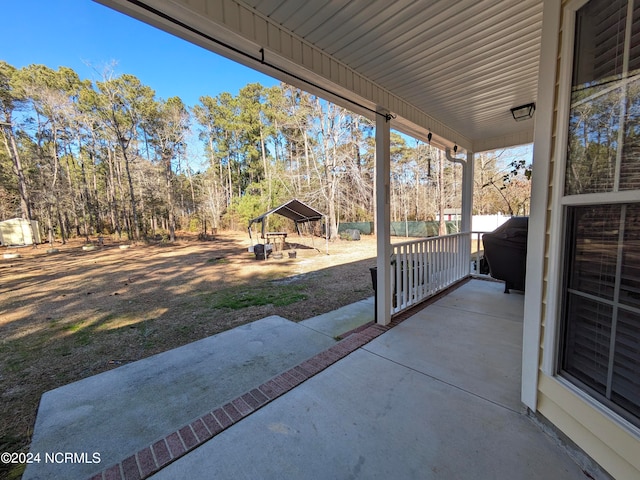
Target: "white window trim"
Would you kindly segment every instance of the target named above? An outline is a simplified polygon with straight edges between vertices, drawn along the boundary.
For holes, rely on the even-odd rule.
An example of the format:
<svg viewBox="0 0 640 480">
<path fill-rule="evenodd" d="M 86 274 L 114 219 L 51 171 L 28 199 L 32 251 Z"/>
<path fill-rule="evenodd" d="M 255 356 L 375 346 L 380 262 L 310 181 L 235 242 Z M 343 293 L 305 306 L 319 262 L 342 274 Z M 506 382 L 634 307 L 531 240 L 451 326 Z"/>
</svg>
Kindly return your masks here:
<svg viewBox="0 0 640 480">
<path fill-rule="evenodd" d="M 614 411 L 557 373 L 562 298 L 563 251 L 565 242 L 565 229 L 563 223 L 565 205 L 581 205 L 611 203 L 627 203 L 640 200 L 640 193 L 636 191 L 624 191 L 577 195 L 572 195 L 571 199 L 565 198 L 564 191 L 569 125 L 574 42 L 575 38 L 576 12 L 590 0 L 572 0 L 564 7 L 562 32 L 561 59 L 558 82 L 556 141 L 554 152 L 553 190 L 549 201 L 551 206 L 549 260 L 547 288 L 547 307 L 541 371 L 574 393 L 593 408 L 636 437 L 640 437 L 640 429 L 626 420 Z"/>
<path fill-rule="evenodd" d="M 640 201 L 640 192 L 636 190 L 631 191 L 623 191 L 603 193 L 596 193 L 572 195 L 570 197 L 564 196 L 560 199 L 560 206 L 569 205 L 575 206 L 586 205 L 613 204 L 620 203 L 632 203 Z"/>
</svg>

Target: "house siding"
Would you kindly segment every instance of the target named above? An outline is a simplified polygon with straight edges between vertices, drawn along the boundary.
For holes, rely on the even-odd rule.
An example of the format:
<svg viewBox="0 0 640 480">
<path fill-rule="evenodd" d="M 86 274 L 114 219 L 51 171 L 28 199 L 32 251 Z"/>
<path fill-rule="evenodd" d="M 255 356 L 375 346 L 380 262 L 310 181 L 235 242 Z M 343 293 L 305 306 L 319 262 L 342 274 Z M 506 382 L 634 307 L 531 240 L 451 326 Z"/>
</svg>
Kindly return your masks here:
<svg viewBox="0 0 640 480">
<path fill-rule="evenodd" d="M 563 185 L 555 185 L 558 176 L 553 173 L 564 164 L 564 147 L 559 142 L 562 123 L 567 121 L 564 117 L 564 109 L 560 104 L 562 97 L 560 88 L 568 88 L 561 76 L 561 62 L 572 62 L 571 53 L 564 60 L 562 50 L 565 18 L 561 18 L 558 34 L 558 48 L 554 102 L 553 129 L 547 195 L 545 242 L 545 258 L 540 326 L 540 343 L 537 400 L 536 411 L 548 420 L 612 476 L 618 479 L 640 479 L 640 430 L 562 379 L 555 376 L 555 352 L 557 343 L 556 300 L 561 264 L 553 259 L 558 257 L 553 254 L 555 239 L 561 237 L 554 231 L 560 224 L 554 221 L 555 209 L 560 207 L 557 200 Z M 567 15 L 566 7 L 577 2 L 564 0 L 561 10 L 561 16 Z"/>
<path fill-rule="evenodd" d="M 617 479 L 635 479 L 640 478 L 640 467 L 639 446 L 637 437 L 622 428 L 610 419 L 606 413 L 600 411 L 558 380 L 543 374 L 540 376 L 538 408 L 540 413 L 565 435 L 569 438 L 612 476 Z"/>
</svg>

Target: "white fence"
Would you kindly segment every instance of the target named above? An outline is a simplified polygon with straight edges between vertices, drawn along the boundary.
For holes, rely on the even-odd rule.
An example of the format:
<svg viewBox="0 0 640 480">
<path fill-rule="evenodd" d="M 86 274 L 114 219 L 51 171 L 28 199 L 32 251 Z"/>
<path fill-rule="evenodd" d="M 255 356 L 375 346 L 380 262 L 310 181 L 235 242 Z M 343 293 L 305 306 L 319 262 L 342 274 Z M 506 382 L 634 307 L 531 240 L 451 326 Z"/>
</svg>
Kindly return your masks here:
<svg viewBox="0 0 640 480">
<path fill-rule="evenodd" d="M 392 314 L 399 313 L 446 288 L 470 274 L 471 258 L 470 232 L 427 238 L 392 245 L 392 266 L 391 270 L 392 302 Z"/>
<path fill-rule="evenodd" d="M 511 218 L 511 216 L 506 216 L 499 213 L 494 215 L 473 215 L 472 217 L 471 230 L 474 232 L 490 232 L 494 230 L 503 224 Z"/>
</svg>

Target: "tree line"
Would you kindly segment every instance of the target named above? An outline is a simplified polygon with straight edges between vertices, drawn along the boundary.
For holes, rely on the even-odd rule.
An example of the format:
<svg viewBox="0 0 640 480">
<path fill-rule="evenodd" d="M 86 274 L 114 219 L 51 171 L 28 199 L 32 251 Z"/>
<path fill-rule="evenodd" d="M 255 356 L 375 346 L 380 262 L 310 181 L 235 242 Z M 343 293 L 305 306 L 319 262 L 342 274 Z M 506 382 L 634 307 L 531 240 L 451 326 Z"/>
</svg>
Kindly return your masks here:
<svg viewBox="0 0 640 480">
<path fill-rule="evenodd" d="M 65 66 L 56 70 L 40 64 L 17 68 L 0 60 L 0 129 L 3 145 L 0 149 L 0 219 L 19 217 L 38 220 L 44 227 L 49 241 L 109 234 L 136 240 L 162 234 L 174 241 L 177 229 L 205 234 L 219 228 L 246 229 L 248 220 L 294 197 L 325 213 L 330 236 L 335 239 L 339 222 L 373 220 L 375 164 L 374 126 L 370 120 L 286 84 L 267 88 L 258 83 L 245 85 L 236 96 L 225 92 L 214 97 L 202 95 L 196 105 L 188 106 L 178 97 L 161 99 L 135 76 L 107 71 L 96 81 L 81 79 L 75 71 Z M 460 166 L 447 161 L 441 149 L 392 133 L 391 212 L 393 221 L 442 219 L 446 208 L 460 208 L 462 174 Z M 475 179 L 475 213 L 528 214 L 528 183 L 526 160 L 505 160 L 495 153 L 477 156 Z"/>
</svg>

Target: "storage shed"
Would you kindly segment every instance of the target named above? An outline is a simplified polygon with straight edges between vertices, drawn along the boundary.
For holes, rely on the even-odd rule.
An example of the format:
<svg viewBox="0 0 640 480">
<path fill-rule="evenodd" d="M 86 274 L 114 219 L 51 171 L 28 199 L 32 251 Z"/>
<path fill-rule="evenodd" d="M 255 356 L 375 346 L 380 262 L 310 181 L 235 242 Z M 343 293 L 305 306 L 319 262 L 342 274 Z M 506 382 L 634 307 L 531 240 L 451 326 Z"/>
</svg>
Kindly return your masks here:
<svg viewBox="0 0 640 480">
<path fill-rule="evenodd" d="M 34 220 L 28 221 L 30 220 L 20 218 L 7 219 L 9 220 L 0 221 L 0 245 L 5 246 L 18 245 L 31 245 L 35 243 L 41 243 L 41 239 L 38 222 Z"/>
</svg>

